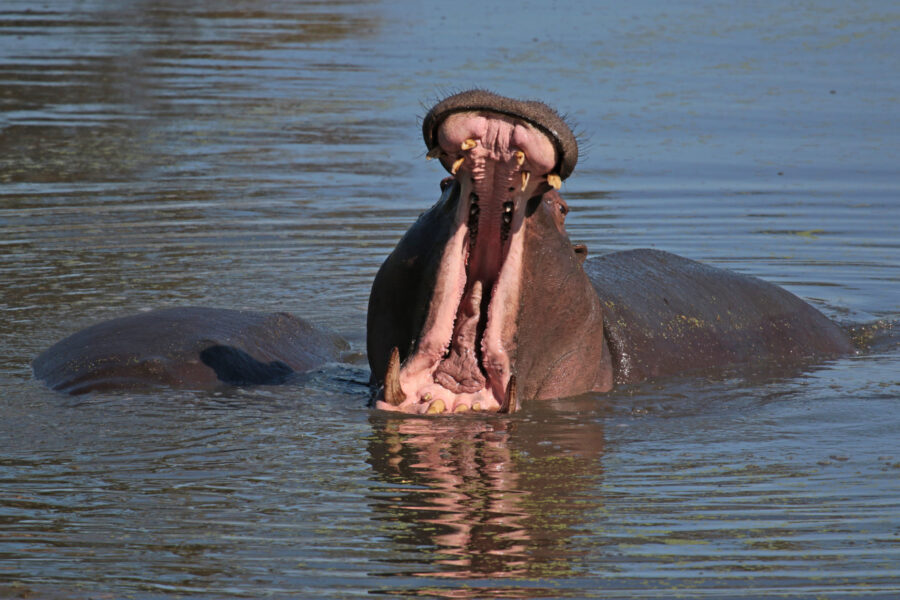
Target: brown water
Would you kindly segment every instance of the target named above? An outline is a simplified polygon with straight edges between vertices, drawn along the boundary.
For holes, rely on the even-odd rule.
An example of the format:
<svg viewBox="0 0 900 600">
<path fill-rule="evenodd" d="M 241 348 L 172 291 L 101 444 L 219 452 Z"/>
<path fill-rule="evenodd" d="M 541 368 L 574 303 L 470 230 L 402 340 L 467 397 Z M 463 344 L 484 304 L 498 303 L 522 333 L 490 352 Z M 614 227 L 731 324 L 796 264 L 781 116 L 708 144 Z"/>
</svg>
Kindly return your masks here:
<svg viewBox="0 0 900 600">
<path fill-rule="evenodd" d="M 425 160 L 418 120 L 441 94 L 474 86 L 547 101 L 569 115 L 582 137 L 582 161 L 565 187 L 571 236 L 593 251 L 650 246 L 760 276 L 786 286 L 844 324 L 900 317 L 900 14 L 889 2 L 684 3 L 421 2 L 24 2 L 4 0 L 0 13 L 0 597 L 103 598 L 541 597 L 602 598 L 900 597 L 900 353 L 890 344 L 803 371 L 665 381 L 527 408 L 510 418 L 401 419 L 367 410 L 364 322 L 369 285 L 380 262 L 415 216 L 437 199 L 441 167 Z M 29 360 L 53 341 L 98 320 L 149 308 L 190 304 L 292 311 L 345 334 L 359 352 L 355 362 L 327 367 L 293 386 L 209 394 L 97 395 L 69 400 L 32 381 Z"/>
</svg>

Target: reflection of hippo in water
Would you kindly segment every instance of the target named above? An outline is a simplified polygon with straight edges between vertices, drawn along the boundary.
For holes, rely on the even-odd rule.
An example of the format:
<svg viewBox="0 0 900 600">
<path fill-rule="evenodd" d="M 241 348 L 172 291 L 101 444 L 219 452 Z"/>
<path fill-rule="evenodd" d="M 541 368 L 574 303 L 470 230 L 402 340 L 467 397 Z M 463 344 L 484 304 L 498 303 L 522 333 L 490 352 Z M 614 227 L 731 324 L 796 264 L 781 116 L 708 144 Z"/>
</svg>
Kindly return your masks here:
<svg viewBox="0 0 900 600">
<path fill-rule="evenodd" d="M 367 347 L 378 408 L 415 413 L 514 410 L 519 402 L 609 390 L 617 383 L 762 360 L 791 361 L 844 354 L 854 350 L 845 332 L 805 302 L 772 284 L 654 250 L 618 252 L 586 260 L 585 248 L 571 245 L 563 227 L 567 206 L 556 191 L 577 162 L 577 144 L 569 128 L 553 110 L 537 102 L 519 102 L 479 90 L 454 95 L 433 107 L 422 124 L 429 157 L 438 158 L 451 174 L 439 201 L 417 220 L 382 266 L 374 282 L 369 302 Z M 158 384 L 204 390 L 224 384 L 282 383 L 288 375 L 340 358 L 340 341 L 291 316 L 192 308 L 152 312 L 103 323 L 80 332 L 48 349 L 34 361 L 35 375 L 56 389 L 73 393 Z"/>
</svg>

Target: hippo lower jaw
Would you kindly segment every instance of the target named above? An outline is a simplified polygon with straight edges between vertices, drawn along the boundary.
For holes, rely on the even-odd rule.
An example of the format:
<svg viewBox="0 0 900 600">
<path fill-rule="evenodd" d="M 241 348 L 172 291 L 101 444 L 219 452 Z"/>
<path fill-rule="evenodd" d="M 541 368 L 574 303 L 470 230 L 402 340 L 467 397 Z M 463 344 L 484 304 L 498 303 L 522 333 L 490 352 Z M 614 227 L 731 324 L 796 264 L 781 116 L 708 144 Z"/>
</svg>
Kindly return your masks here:
<svg viewBox="0 0 900 600">
<path fill-rule="evenodd" d="M 453 226 L 441 260 L 424 327 L 413 352 L 401 366 L 398 349 L 392 351 L 378 408 L 414 413 L 432 413 L 476 411 L 511 412 L 517 408 L 514 366 L 516 325 L 522 281 L 524 236 L 528 200 L 559 184 L 559 177 L 549 172 L 556 163 L 556 153 L 550 138 L 519 119 L 483 111 L 454 113 L 437 129 L 438 144 L 429 155 L 440 158 L 453 175 L 451 194 L 457 197 Z"/>
</svg>

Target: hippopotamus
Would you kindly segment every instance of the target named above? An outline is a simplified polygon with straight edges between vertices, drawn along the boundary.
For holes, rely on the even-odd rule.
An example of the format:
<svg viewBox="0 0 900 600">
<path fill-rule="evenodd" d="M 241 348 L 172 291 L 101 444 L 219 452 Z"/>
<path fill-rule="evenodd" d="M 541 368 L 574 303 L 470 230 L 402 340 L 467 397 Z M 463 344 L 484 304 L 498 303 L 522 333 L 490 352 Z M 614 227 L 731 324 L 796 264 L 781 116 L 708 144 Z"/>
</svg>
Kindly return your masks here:
<svg viewBox="0 0 900 600">
<path fill-rule="evenodd" d="M 441 182 L 441 198 L 412 225 L 379 269 L 370 294 L 367 323 L 367 350 L 375 408 L 418 414 L 515 411 L 522 403 L 614 389 L 615 385 L 762 361 L 793 362 L 843 355 L 855 351 L 847 332 L 801 299 L 779 287 L 756 278 L 712 267 L 659 250 L 630 250 L 588 258 L 585 246 L 572 243 L 564 230 L 568 206 L 558 191 L 577 165 L 578 141 L 559 113 L 541 102 L 514 100 L 481 89 L 454 94 L 435 105 L 422 121 L 428 159 L 438 159 L 450 175 Z M 34 360 L 34 374 L 54 388 L 71 393 L 151 384 L 203 389 L 216 386 L 281 383 L 291 375 L 339 358 L 343 347 L 337 338 L 296 317 L 202 308 L 156 311 L 96 325 L 58 343 Z"/>
<path fill-rule="evenodd" d="M 34 374 L 55 390 L 75 395 L 95 391 L 168 387 L 202 390 L 212 390 L 226 386 L 241 386 L 285 383 L 294 373 L 308 371 L 330 361 L 338 360 L 348 345 L 339 337 L 289 313 L 269 313 L 201 307 L 180 307 L 155 310 L 105 321 L 75 333 L 46 350 L 33 361 Z"/>
</svg>

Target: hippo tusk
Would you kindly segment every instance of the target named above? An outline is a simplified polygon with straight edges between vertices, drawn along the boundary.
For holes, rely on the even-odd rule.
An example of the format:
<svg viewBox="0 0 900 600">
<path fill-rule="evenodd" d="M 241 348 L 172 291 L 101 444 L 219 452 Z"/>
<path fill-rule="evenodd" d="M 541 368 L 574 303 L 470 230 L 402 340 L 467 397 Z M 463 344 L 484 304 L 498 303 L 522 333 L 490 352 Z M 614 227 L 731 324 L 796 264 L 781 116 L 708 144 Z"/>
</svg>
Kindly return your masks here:
<svg viewBox="0 0 900 600">
<path fill-rule="evenodd" d="M 392 350 L 387 369 L 384 386 L 384 397 L 386 402 L 393 406 L 398 406 L 406 399 L 399 381 L 400 366 L 399 351 L 396 346 Z"/>
<path fill-rule="evenodd" d="M 504 397 L 503 402 L 498 411 L 500 413 L 505 413 L 510 414 L 514 412 L 518 409 L 517 396 L 516 376 L 512 375 L 507 385 Z"/>
</svg>

